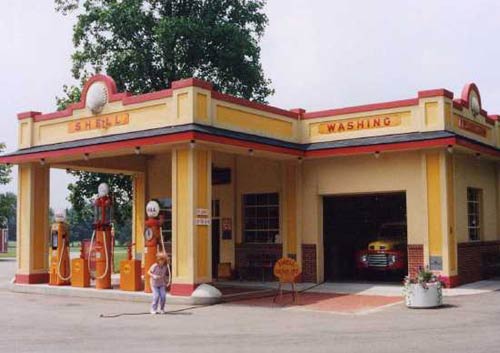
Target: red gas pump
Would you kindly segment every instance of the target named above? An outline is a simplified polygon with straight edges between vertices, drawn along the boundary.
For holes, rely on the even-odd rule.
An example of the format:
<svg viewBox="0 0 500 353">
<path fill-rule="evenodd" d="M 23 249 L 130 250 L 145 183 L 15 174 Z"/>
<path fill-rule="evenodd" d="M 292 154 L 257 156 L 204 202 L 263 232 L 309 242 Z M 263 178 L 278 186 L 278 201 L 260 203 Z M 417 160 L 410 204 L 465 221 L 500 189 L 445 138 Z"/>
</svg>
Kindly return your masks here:
<svg viewBox="0 0 500 353">
<path fill-rule="evenodd" d="M 109 186 L 105 183 L 101 183 L 98 188 L 98 197 L 94 204 L 94 220 L 93 227 L 94 231 L 92 235 L 89 252 L 89 257 L 95 250 L 96 268 L 95 273 L 96 289 L 111 289 L 112 257 L 112 245 L 113 241 L 112 236 L 112 200 L 109 196 Z"/>
<path fill-rule="evenodd" d="M 150 278 L 148 272 L 151 266 L 156 262 L 156 258 L 158 245 L 161 241 L 161 220 L 159 219 L 160 207 L 157 201 L 151 200 L 146 206 L 146 211 L 148 218 L 145 224 L 146 226 L 144 236 L 145 240 L 144 257 L 144 292 L 151 293 Z"/>
</svg>

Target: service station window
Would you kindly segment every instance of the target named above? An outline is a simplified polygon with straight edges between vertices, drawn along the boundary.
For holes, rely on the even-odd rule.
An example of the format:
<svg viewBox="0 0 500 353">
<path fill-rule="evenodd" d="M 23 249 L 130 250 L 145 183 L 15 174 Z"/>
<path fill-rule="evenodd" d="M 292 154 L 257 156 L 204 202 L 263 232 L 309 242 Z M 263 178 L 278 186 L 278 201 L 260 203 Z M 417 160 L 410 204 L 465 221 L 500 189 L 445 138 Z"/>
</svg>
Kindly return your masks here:
<svg viewBox="0 0 500 353">
<path fill-rule="evenodd" d="M 475 188 L 467 188 L 467 196 L 468 218 L 468 228 L 469 240 L 474 241 L 480 240 L 481 236 L 481 224 L 482 196 L 482 190 Z"/>
<path fill-rule="evenodd" d="M 160 214 L 163 218 L 162 231 L 163 238 L 165 242 L 171 242 L 172 238 L 172 202 L 171 198 L 162 198 L 157 200 L 160 205 Z"/>
<path fill-rule="evenodd" d="M 247 194 L 243 196 L 243 221 L 244 227 L 243 232 L 244 238 L 244 242 L 249 243 L 274 243 L 278 241 L 279 235 L 279 193 L 266 193 L 264 194 Z"/>
</svg>

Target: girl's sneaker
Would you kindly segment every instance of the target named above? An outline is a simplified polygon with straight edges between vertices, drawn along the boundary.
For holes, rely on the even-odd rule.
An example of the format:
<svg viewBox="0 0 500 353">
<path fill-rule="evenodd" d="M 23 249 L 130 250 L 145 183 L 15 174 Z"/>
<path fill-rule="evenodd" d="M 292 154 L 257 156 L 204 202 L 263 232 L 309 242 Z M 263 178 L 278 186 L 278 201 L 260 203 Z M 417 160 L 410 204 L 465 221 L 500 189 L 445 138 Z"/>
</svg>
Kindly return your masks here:
<svg viewBox="0 0 500 353">
<path fill-rule="evenodd" d="M 166 314 L 165 310 L 163 309 L 162 308 L 159 312 L 159 314 Z"/>
<path fill-rule="evenodd" d="M 153 310 L 150 310 L 150 314 L 154 315 L 157 314 L 157 311 Z"/>
</svg>

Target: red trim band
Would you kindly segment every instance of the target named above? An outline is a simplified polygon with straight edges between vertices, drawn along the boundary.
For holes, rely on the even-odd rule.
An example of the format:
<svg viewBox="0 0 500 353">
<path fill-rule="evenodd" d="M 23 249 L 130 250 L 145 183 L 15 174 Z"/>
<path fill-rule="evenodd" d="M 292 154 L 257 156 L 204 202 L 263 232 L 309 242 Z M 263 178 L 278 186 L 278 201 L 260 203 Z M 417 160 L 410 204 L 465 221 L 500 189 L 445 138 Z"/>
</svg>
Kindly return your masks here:
<svg viewBox="0 0 500 353">
<path fill-rule="evenodd" d="M 439 96 L 445 97 L 451 99 L 453 99 L 454 95 L 454 93 L 448 90 L 441 88 L 443 89 L 435 89 L 419 91 L 418 94 L 418 98 L 438 97 Z"/>
<path fill-rule="evenodd" d="M 458 145 L 480 153 L 482 153 L 496 157 L 500 157 L 500 151 L 493 148 L 494 147 L 489 147 L 478 144 L 459 137 L 457 137 L 456 140 Z"/>
<path fill-rule="evenodd" d="M 204 141 L 217 143 L 239 147 L 254 149 L 277 153 L 281 153 L 299 156 L 303 156 L 304 152 L 300 150 L 296 149 L 283 147 L 275 146 L 254 142 L 245 141 L 232 138 L 228 137 L 219 136 L 198 132 L 194 132 L 194 138 Z"/>
<path fill-rule="evenodd" d="M 49 273 L 34 273 L 32 274 L 16 274 L 15 277 L 15 283 L 18 284 L 35 284 L 48 283 L 49 281 Z"/>
<path fill-rule="evenodd" d="M 0 157 L 0 163 L 23 163 L 32 161 L 36 161 L 41 158 L 53 158 L 77 154 L 91 153 L 114 150 L 122 148 L 132 148 L 149 145 L 189 141 L 194 139 L 209 142 L 276 153 L 308 157 L 319 157 L 360 154 L 388 151 L 407 150 L 440 147 L 457 144 L 468 149 L 496 157 L 500 157 L 500 152 L 492 147 L 483 146 L 459 137 L 451 137 L 417 141 L 413 141 L 370 145 L 365 146 L 339 147 L 305 151 L 293 148 L 275 146 L 262 143 L 240 140 L 235 138 L 213 135 L 206 133 L 192 132 L 182 132 L 174 134 L 134 139 L 59 150 L 43 152 L 39 152 L 15 156 Z"/>
<path fill-rule="evenodd" d="M 363 146 L 359 146 L 338 148 L 324 149 L 320 150 L 306 151 L 305 157 L 321 157 L 343 155 L 361 154 L 387 151 L 406 150 L 425 148 L 439 147 L 451 145 L 455 145 L 455 137 L 449 137 L 451 138 L 446 138 L 427 140 L 420 141 L 402 142 L 386 144 L 382 144 Z"/>
<path fill-rule="evenodd" d="M 179 89 L 187 87 L 196 87 L 204 89 L 209 90 L 211 91 L 213 88 L 213 84 L 207 81 L 195 78 L 189 78 L 180 80 L 176 81 L 173 81 L 171 87 L 173 89 Z"/>
<path fill-rule="evenodd" d="M 418 105 L 418 98 L 412 98 L 414 99 L 409 99 L 387 102 L 364 105 L 333 109 L 314 112 L 306 113 L 304 114 L 303 119 L 309 119 L 342 115 L 346 114 L 363 112 L 386 109 L 405 107 L 413 106 Z"/>
<path fill-rule="evenodd" d="M 292 111 L 286 110 L 272 106 L 251 101 L 241 98 L 233 96 L 216 91 L 212 91 L 212 98 L 215 99 L 247 107 L 248 108 L 254 109 L 266 112 L 283 116 L 295 119 L 298 119 L 298 113 Z"/>
<path fill-rule="evenodd" d="M 191 296 L 191 295 L 198 286 L 198 284 L 180 284 L 172 283 L 171 287 L 170 288 L 170 293 L 171 295 L 180 296 Z"/>
<path fill-rule="evenodd" d="M 460 279 L 458 275 L 454 275 L 456 276 L 440 276 L 440 278 L 446 288 L 452 288 L 456 287 L 460 285 Z"/>
<path fill-rule="evenodd" d="M 71 155 L 74 154 L 80 154 L 107 151 L 123 148 L 133 148 L 139 146 L 151 145 L 155 144 L 176 142 L 193 139 L 194 136 L 193 132 L 184 132 L 175 134 L 126 140 L 108 143 L 99 144 L 87 146 L 77 147 L 59 150 L 32 153 L 23 155 L 4 157 L 0 157 L 0 163 L 17 163 L 35 161 L 41 158 L 52 158 Z"/>
</svg>

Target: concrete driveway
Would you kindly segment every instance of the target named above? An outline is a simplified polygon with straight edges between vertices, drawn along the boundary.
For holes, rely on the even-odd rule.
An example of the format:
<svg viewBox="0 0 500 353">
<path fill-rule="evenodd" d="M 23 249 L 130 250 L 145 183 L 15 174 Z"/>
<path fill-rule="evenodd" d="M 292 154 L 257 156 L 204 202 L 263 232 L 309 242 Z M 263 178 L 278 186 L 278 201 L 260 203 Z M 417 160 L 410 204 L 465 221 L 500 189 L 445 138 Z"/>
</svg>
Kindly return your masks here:
<svg viewBox="0 0 500 353">
<path fill-rule="evenodd" d="M 499 352 L 500 346 L 500 292 L 446 298 L 447 307 L 436 310 L 410 310 L 399 304 L 361 315 L 337 314 L 329 312 L 296 310 L 292 308 L 268 307 L 230 304 L 193 308 L 182 306 L 169 306 L 170 314 L 153 316 L 146 314 L 148 307 L 142 303 L 12 293 L 5 288 L 0 288 L 0 352 L 188 352 L 288 352 L 424 352 Z M 0 262 L 1 281 L 12 276 L 4 274 L 14 269 L 12 263 Z M 130 314 L 111 318 L 102 318 L 101 314 L 121 314 Z"/>
</svg>

